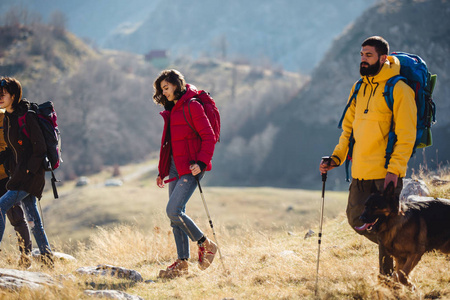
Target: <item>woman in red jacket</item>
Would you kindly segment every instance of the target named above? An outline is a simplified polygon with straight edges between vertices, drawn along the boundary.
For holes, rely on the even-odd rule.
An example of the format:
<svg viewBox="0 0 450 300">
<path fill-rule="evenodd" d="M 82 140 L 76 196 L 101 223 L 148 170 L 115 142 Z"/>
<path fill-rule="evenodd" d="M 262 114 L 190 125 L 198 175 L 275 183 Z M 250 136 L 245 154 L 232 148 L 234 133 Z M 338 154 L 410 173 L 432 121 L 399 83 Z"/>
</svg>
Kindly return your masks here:
<svg viewBox="0 0 450 300">
<path fill-rule="evenodd" d="M 199 245 L 199 267 L 204 270 L 210 265 L 214 258 L 217 248 L 216 244 L 206 237 L 189 216 L 185 214 L 186 205 L 197 185 L 197 179 L 201 180 L 205 171 L 211 170 L 211 161 L 216 141 L 213 130 L 201 104 L 196 101 L 191 101 L 198 93 L 195 86 L 187 84 L 182 74 L 176 70 L 164 70 L 155 81 L 153 85 L 155 92 L 153 98 L 156 103 L 161 105 L 166 109 L 161 113 L 165 122 L 161 145 L 159 165 L 159 173 L 155 183 L 162 189 L 165 183 L 169 183 L 169 200 L 166 211 L 171 223 L 177 249 L 178 259 L 165 270 L 160 271 L 159 277 L 170 278 L 186 274 L 188 270 L 188 260 L 190 256 L 189 247 L 189 238 Z M 166 176 L 170 176 L 168 180 L 164 181 Z"/>
</svg>

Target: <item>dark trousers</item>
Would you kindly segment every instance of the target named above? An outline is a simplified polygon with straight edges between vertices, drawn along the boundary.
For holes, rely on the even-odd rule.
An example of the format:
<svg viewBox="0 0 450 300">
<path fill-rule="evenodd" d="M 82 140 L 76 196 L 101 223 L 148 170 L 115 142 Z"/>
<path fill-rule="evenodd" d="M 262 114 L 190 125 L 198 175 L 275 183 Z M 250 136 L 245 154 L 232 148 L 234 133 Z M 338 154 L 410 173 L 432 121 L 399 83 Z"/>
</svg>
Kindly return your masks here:
<svg viewBox="0 0 450 300">
<path fill-rule="evenodd" d="M 24 213 L 20 205 L 15 205 L 8 210 L 6 214 L 11 224 L 16 232 L 18 239 L 19 249 L 22 254 L 30 254 L 32 250 L 32 244 L 30 236 L 29 229 L 27 223 L 25 219 Z M 0 197 L 7 192 L 6 185 L 8 178 L 0 180 Z"/>
<path fill-rule="evenodd" d="M 361 231 L 356 230 L 355 227 L 363 226 L 363 222 L 359 218 L 364 210 L 364 203 L 371 193 L 372 187 L 374 184 L 380 192 L 383 190 L 385 178 L 382 179 L 370 180 L 363 180 L 353 179 L 350 185 L 348 203 L 346 212 L 349 224 L 357 233 L 363 235 L 373 242 L 378 244 L 378 240 L 376 234 L 372 232 L 372 233 L 365 230 Z M 393 271 L 393 258 L 387 254 L 386 250 L 383 245 L 379 245 L 379 258 L 380 274 L 387 275 L 391 275 Z M 400 195 L 402 188 L 403 179 L 399 177 L 395 191 L 396 196 Z"/>
</svg>

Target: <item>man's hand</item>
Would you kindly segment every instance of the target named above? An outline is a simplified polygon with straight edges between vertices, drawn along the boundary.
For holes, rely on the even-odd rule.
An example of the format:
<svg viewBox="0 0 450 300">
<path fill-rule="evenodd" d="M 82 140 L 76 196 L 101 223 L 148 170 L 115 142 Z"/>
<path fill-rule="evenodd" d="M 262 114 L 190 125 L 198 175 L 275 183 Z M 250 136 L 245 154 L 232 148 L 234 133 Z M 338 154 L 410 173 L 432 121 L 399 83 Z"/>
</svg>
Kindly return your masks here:
<svg viewBox="0 0 450 300">
<path fill-rule="evenodd" d="M 319 169 L 321 173 L 321 174 L 325 174 L 328 171 L 336 167 L 337 167 L 337 165 L 333 159 L 331 158 L 327 159 L 322 159 L 320 165 L 319 164 Z"/>
<path fill-rule="evenodd" d="M 158 187 L 162 188 L 164 187 L 164 183 L 160 176 L 159 175 L 156 179 L 156 183 Z"/>
<path fill-rule="evenodd" d="M 398 175 L 388 172 L 386 175 L 384 185 L 384 189 L 386 189 L 387 185 L 391 182 L 395 183 L 394 184 L 394 187 L 397 187 Z"/>
</svg>

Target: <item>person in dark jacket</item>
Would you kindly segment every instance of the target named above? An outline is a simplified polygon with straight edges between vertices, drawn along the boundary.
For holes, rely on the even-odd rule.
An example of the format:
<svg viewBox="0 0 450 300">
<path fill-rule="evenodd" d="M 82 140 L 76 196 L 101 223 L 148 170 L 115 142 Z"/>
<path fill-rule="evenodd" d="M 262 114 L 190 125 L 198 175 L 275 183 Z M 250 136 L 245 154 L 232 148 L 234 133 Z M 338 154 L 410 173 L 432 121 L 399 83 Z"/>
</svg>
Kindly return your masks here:
<svg viewBox="0 0 450 300">
<path fill-rule="evenodd" d="M 10 208 L 7 212 L 7 216 L 11 224 L 16 232 L 17 238 L 18 236 L 19 249 L 21 256 L 19 260 L 19 266 L 28 269 L 31 265 L 31 261 L 30 256 L 32 249 L 32 244 L 30 236 L 29 229 L 26 222 L 23 210 L 19 204 Z M 0 197 L 7 192 L 6 185 L 9 179 L 3 164 L 0 164 Z M 3 132 L 3 126 L 4 112 L 0 110 L 0 127 L 1 131 L 0 138 L 0 155 L 4 157 L 8 152 L 4 139 Z"/>
<path fill-rule="evenodd" d="M 0 209 L 2 217 L 0 221 L 0 241 L 2 240 L 5 228 L 5 214 L 12 206 L 22 202 L 25 213 L 33 234 L 40 250 L 42 261 L 49 266 L 53 266 L 52 252 L 36 205 L 36 198 L 41 198 L 45 183 L 45 177 L 44 162 L 46 154 L 46 144 L 37 117 L 33 112 L 29 112 L 29 102 L 22 98 L 22 88 L 20 83 L 17 79 L 9 77 L 0 78 L 0 108 L 5 109 L 4 126 L 4 137 L 11 154 L 5 165 L 9 169 L 10 178 L 6 185 L 7 191 L 0 199 Z M 29 139 L 22 131 L 24 130 L 19 126 L 19 117 L 25 116 L 25 127 L 29 135 Z"/>
<path fill-rule="evenodd" d="M 200 269 L 206 269 L 212 262 L 217 250 L 216 244 L 205 236 L 195 223 L 185 212 L 187 203 L 197 186 L 197 179 L 201 180 L 205 171 L 211 170 L 211 162 L 216 142 L 214 132 L 202 106 L 198 101 L 189 101 L 199 93 L 194 85 L 186 84 L 183 74 L 176 70 L 164 70 L 155 81 L 153 85 L 155 91 L 153 98 L 156 103 L 162 105 L 165 109 L 161 114 L 165 121 L 158 168 L 159 172 L 156 182 L 159 187 L 163 188 L 165 183 L 169 183 L 169 200 L 166 211 L 171 223 L 177 249 L 178 259 L 165 270 L 160 271 L 159 277 L 170 278 L 186 274 L 188 270 L 189 248 L 189 238 L 198 244 L 199 264 Z M 168 180 L 164 181 L 166 176 L 170 176 Z"/>
</svg>

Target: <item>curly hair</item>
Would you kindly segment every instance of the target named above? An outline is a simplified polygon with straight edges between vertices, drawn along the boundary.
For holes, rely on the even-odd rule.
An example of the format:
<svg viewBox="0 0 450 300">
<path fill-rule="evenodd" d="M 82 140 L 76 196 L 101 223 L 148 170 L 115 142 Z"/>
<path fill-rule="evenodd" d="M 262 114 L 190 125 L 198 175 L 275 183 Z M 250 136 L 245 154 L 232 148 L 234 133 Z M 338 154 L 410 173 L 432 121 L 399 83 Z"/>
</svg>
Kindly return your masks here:
<svg viewBox="0 0 450 300">
<path fill-rule="evenodd" d="M 0 88 L 2 93 L 6 91 L 7 92 L 14 98 L 12 106 L 13 110 L 16 110 L 19 103 L 22 99 L 22 88 L 21 84 L 16 78 L 12 77 L 1 77 L 0 80 Z"/>
<path fill-rule="evenodd" d="M 154 92 L 153 99 L 156 104 L 162 105 L 166 110 L 174 106 L 173 102 L 168 101 L 164 95 L 161 86 L 161 82 L 165 80 L 170 83 L 177 87 L 174 93 L 176 99 L 180 99 L 186 90 L 186 82 L 183 75 L 179 71 L 174 69 L 165 70 L 160 73 L 158 77 L 153 84 Z"/>
</svg>

